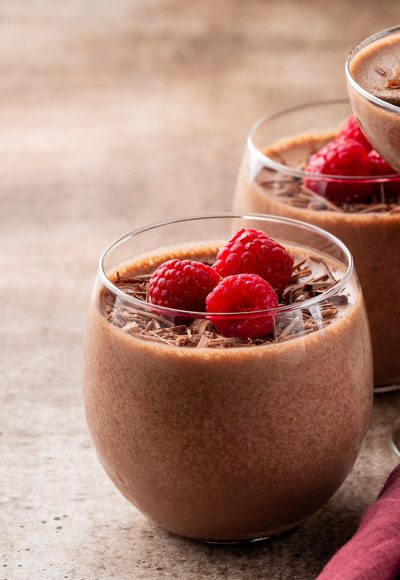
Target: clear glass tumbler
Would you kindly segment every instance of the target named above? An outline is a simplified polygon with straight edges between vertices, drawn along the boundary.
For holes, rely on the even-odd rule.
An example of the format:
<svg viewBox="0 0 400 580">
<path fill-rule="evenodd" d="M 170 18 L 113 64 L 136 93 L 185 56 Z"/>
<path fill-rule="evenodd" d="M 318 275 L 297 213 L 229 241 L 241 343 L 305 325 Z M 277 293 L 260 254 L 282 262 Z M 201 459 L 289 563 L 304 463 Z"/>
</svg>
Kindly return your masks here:
<svg viewBox="0 0 400 580">
<path fill-rule="evenodd" d="M 364 74 L 371 76 L 365 69 L 369 59 L 380 47 L 389 47 L 393 43 L 400 43 L 400 26 L 396 26 L 373 35 L 364 40 L 353 49 L 349 55 L 346 64 L 347 85 L 353 111 L 370 142 L 385 160 L 400 173 L 400 69 L 398 64 L 398 70 L 392 73 L 397 76 L 398 88 L 391 88 L 378 91 L 374 94 L 364 87 L 371 85 L 369 81 L 363 87 L 362 78 Z M 397 81 L 390 78 L 390 71 L 386 71 L 382 66 L 375 66 L 379 78 L 388 83 Z"/>
<path fill-rule="evenodd" d="M 375 387 L 377 391 L 397 390 L 400 386 L 400 308 L 392 308 L 398 301 L 397 285 L 392 281 L 400 279 L 400 261 L 396 249 L 400 248 L 400 174 L 364 177 L 312 174 L 305 171 L 307 159 L 310 155 L 336 136 L 351 112 L 348 100 L 334 100 L 296 107 L 259 120 L 252 127 L 248 136 L 238 179 L 234 204 L 235 211 L 278 215 L 305 221 L 329 231 L 345 243 L 352 253 L 365 298 L 370 323 L 374 358 Z M 332 202 L 322 194 L 327 187 L 340 187 L 357 194 L 366 202 L 353 204 Z"/>
<path fill-rule="evenodd" d="M 390 71 L 384 69 L 385 59 L 381 57 L 376 61 L 376 55 L 386 51 L 389 57 L 394 45 L 400 47 L 400 25 L 377 33 L 364 40 L 351 51 L 346 62 L 346 74 L 348 91 L 353 111 L 369 140 L 384 159 L 394 168 L 400 172 L 400 70 L 397 60 L 391 76 Z M 399 256 L 400 246 L 400 224 L 396 224 L 397 234 L 394 241 L 393 254 L 397 268 L 394 273 L 391 284 L 394 288 L 400 278 L 399 274 L 400 262 Z M 393 433 L 393 446 L 396 453 L 400 456 L 400 420 L 396 423 Z M 392 311 L 397 313 L 397 325 L 400 320 L 400 302 L 398 293 L 393 294 L 391 306 Z M 398 335 L 396 344 L 397 360 L 400 367 L 400 336 Z M 375 84 L 373 77 L 378 74 L 379 82 Z M 392 88 L 388 85 L 393 82 L 397 84 L 397 88 Z M 387 266 L 384 256 L 382 271 Z M 374 69 L 372 73 L 368 70 L 372 65 Z M 395 75 L 396 79 L 389 79 Z"/>
<path fill-rule="evenodd" d="M 368 427 L 372 402 L 372 363 L 370 339 L 363 298 L 350 254 L 342 242 L 316 227 L 293 220 L 266 216 L 218 215 L 165 222 L 133 231 L 111 244 L 102 255 L 89 311 L 85 351 L 84 396 L 88 424 L 101 464 L 117 488 L 138 509 L 168 530 L 193 539 L 216 542 L 247 541 L 265 538 L 295 526 L 321 507 L 341 485 L 354 463 Z M 291 301 L 273 310 L 230 314 L 176 311 L 147 303 L 146 284 L 150 273 L 162 262 L 172 257 L 196 259 L 212 263 L 218 250 L 231 234 L 242 227 L 256 227 L 283 243 L 295 257 Z M 255 317 L 270 317 L 273 329 L 262 341 L 218 337 L 212 324 L 217 320 L 250 320 Z M 319 281 L 308 281 L 302 256 L 323 268 Z M 314 291 L 304 300 L 297 298 L 306 288 Z"/>
</svg>

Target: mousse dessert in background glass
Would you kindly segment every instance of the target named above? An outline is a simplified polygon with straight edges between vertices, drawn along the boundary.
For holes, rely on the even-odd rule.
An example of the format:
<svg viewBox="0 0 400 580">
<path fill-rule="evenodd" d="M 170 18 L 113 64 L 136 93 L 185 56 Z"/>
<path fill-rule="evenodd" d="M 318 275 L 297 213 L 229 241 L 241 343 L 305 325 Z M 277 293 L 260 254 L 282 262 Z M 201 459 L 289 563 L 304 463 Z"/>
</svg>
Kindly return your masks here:
<svg viewBox="0 0 400 580">
<path fill-rule="evenodd" d="M 215 542 L 251 541 L 268 537 L 297 525 L 321 507 L 341 485 L 354 464 L 369 423 L 373 385 L 371 346 L 364 303 L 350 252 L 342 242 L 323 230 L 294 220 L 267 216 L 220 215 L 182 219 L 135 230 L 116 241 L 102 254 L 89 312 L 85 351 L 84 396 L 88 424 L 101 464 L 120 492 L 142 512 L 169 531 L 194 539 Z"/>
<path fill-rule="evenodd" d="M 378 33 L 366 39 L 354 48 L 348 58 L 346 65 L 346 72 L 349 94 L 353 111 L 365 134 L 373 146 L 391 166 L 400 172 L 400 25 Z"/>
<path fill-rule="evenodd" d="M 364 40 L 351 51 L 346 63 L 347 85 L 353 111 L 366 136 L 375 148 L 390 165 L 400 172 L 400 25 L 378 33 Z M 400 457 L 400 420 L 398 420 L 393 433 L 393 443 L 394 449 Z M 394 248 L 394 255 L 398 265 L 400 261 L 400 244 L 397 238 L 397 244 Z M 400 300 L 397 292 L 394 303 L 394 311 L 400 316 Z M 397 355 L 400 365 L 400 341 L 397 340 Z M 399 278 L 397 274 L 393 286 L 397 285 Z"/>
<path fill-rule="evenodd" d="M 375 384 L 377 390 L 393 390 L 399 388 L 400 378 L 400 317 L 399 296 L 396 281 L 400 280 L 400 176 L 373 150 L 353 117 L 347 100 L 335 100 L 297 107 L 257 121 L 249 133 L 239 175 L 234 204 L 235 211 L 271 214 L 302 220 L 328 230 L 344 242 L 349 248 L 354 258 L 366 302 L 373 344 Z"/>
</svg>

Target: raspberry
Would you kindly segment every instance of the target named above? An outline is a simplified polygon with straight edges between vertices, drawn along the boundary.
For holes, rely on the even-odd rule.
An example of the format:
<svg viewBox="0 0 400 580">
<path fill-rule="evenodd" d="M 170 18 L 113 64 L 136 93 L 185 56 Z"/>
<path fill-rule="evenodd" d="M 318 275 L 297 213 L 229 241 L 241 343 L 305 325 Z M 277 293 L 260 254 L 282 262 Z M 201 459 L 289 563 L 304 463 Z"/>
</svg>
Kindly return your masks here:
<svg viewBox="0 0 400 580">
<path fill-rule="evenodd" d="M 292 273 L 293 265 L 293 258 L 286 252 L 285 248 L 264 233 L 258 230 L 249 228 L 244 228 L 237 232 L 219 252 L 213 267 L 222 277 L 242 273 L 257 274 L 266 281 L 279 292 L 282 292 L 289 282 Z"/>
<path fill-rule="evenodd" d="M 363 145 L 353 139 L 338 139 L 329 143 L 309 158 L 305 171 L 309 173 L 323 174 L 337 177 L 333 180 L 320 178 L 316 179 L 309 178 L 304 181 L 306 186 L 320 195 L 337 202 L 355 202 L 363 200 L 372 194 L 370 184 L 362 181 L 354 181 L 347 179 L 337 179 L 338 176 L 364 176 L 366 177 L 370 175 L 370 170 L 368 154 Z"/>
<path fill-rule="evenodd" d="M 198 311 L 205 312 L 206 300 L 207 296 L 219 282 L 221 279 L 219 275 L 214 269 L 207 265 L 197 261 L 172 259 L 161 264 L 152 275 L 149 284 L 149 301 L 154 304 L 175 309 Z"/>
<path fill-rule="evenodd" d="M 274 308 L 278 307 L 278 297 L 270 284 L 256 274 L 240 274 L 229 276 L 223 279 L 208 296 L 206 302 L 207 312 L 220 313 L 249 312 Z M 270 313 L 243 317 L 238 316 L 224 317 L 209 316 L 219 333 L 227 337 L 248 338 L 259 338 L 263 337 L 272 331 L 274 324 L 274 315 Z"/>
<path fill-rule="evenodd" d="M 378 176 L 393 175 L 397 173 L 379 154 L 378 152 L 372 149 L 368 154 L 371 175 Z"/>
<path fill-rule="evenodd" d="M 346 140 L 350 139 L 354 140 L 363 145 L 366 150 L 369 151 L 373 148 L 368 141 L 361 129 L 355 117 L 351 115 L 347 120 L 340 133 L 339 132 L 338 140 Z"/>
</svg>

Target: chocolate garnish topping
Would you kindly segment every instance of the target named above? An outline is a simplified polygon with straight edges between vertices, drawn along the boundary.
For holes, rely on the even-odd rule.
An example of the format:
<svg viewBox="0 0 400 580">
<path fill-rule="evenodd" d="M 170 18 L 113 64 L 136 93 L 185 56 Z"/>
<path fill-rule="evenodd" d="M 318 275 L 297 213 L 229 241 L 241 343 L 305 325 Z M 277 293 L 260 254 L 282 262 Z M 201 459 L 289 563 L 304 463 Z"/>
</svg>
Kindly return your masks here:
<svg viewBox="0 0 400 580">
<path fill-rule="evenodd" d="M 387 71 L 384 71 L 386 70 L 382 68 L 384 67 L 376 66 L 374 70 L 381 76 L 386 77 L 387 75 Z"/>
<path fill-rule="evenodd" d="M 400 89 L 400 78 L 391 78 L 386 80 L 386 88 L 389 89 Z"/>
<path fill-rule="evenodd" d="M 304 309 L 277 316 L 273 334 L 261 339 L 250 339 L 228 338 L 217 333 L 211 321 L 204 318 L 199 318 L 185 324 L 172 321 L 145 308 L 137 307 L 113 296 L 107 289 L 103 289 L 101 296 L 101 311 L 108 321 L 129 334 L 139 336 L 145 340 L 163 343 L 173 346 L 182 346 L 194 348 L 223 348 L 255 346 L 268 343 L 280 342 L 318 330 L 328 325 L 335 320 L 340 309 L 348 304 L 348 297 L 343 294 L 333 296 L 315 306 L 316 312 L 312 315 L 310 310 Z M 307 257 L 295 263 L 291 279 L 280 300 L 281 305 L 299 304 L 333 287 L 338 282 L 328 264 L 322 259 L 315 257 Z M 150 274 L 137 275 L 115 271 L 113 278 L 114 284 L 125 293 L 146 303 Z M 317 263 L 324 269 L 326 273 L 312 278 L 312 262 Z"/>
<path fill-rule="evenodd" d="M 399 194 L 393 193 L 388 189 L 386 184 L 380 184 L 382 187 L 377 187 L 369 201 L 365 202 L 357 202 L 353 203 L 345 202 L 337 204 L 309 189 L 299 177 L 286 176 L 270 168 L 264 167 L 258 174 L 255 179 L 256 183 L 264 189 L 266 189 L 267 193 L 287 204 L 300 209 L 305 209 L 317 211 L 330 211 L 350 213 L 398 213 L 400 210 L 400 203 Z M 306 160 L 304 163 L 297 166 L 300 169 L 304 169 L 306 165 Z M 281 165 L 287 165 L 281 155 Z M 398 185 L 400 191 L 400 179 Z M 385 195 L 389 196 L 385 201 Z M 388 199 L 390 195 L 393 199 Z"/>
</svg>

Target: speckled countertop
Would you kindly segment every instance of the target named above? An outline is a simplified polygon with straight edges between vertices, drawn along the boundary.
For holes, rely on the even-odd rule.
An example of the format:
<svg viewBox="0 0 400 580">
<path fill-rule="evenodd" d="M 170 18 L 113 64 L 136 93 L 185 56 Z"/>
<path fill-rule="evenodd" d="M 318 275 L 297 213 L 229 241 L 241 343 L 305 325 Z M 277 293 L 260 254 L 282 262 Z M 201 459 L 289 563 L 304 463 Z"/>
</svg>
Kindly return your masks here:
<svg viewBox="0 0 400 580">
<path fill-rule="evenodd" d="M 99 253 L 113 238 L 135 227 L 164 217 L 229 209 L 247 127 L 259 115 L 302 102 L 343 95 L 345 91 L 342 69 L 346 52 L 356 40 L 397 21 L 392 0 L 363 1 L 363 9 L 344 1 L 230 1 L 193 3 L 174 0 L 89 0 L 58 3 L 3 0 L 0 7 L 0 204 L 0 285 L 3 305 L 0 329 L 0 481 L 1 549 L 0 580 L 48 578 L 84 579 L 111 578 L 155 579 L 160 578 L 313 579 L 333 552 L 352 534 L 362 513 L 376 495 L 396 459 L 389 446 L 391 424 L 400 411 L 400 394 L 377 397 L 372 427 L 356 467 L 334 499 L 303 526 L 272 541 L 248 546 L 220 547 L 197 544 L 166 534 L 138 513 L 115 491 L 96 459 L 84 421 L 81 394 L 81 351 L 85 314 Z"/>
</svg>

